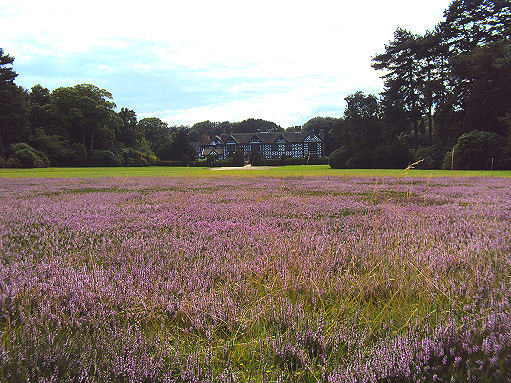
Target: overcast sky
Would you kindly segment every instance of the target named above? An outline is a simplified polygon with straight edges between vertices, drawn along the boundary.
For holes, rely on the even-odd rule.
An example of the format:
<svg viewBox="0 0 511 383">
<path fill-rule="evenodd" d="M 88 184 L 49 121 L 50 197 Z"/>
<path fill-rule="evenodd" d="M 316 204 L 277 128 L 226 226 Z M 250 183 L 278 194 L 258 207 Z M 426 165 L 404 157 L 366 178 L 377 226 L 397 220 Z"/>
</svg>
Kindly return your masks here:
<svg viewBox="0 0 511 383">
<path fill-rule="evenodd" d="M 133 109 L 139 118 L 157 116 L 172 125 L 189 125 L 201 121 L 239 121 L 250 117 L 271 120 L 284 127 L 302 124 L 314 116 L 342 116 L 345 106 L 344 97 L 358 90 L 378 94 L 382 89 L 381 73 L 371 69 L 371 57 L 383 51 L 398 26 L 420 35 L 441 21 L 450 0 L 352 0 L 348 1 L 332 0 L 262 0 L 246 2 L 238 0 L 124 1 L 26 1 L 0 0 L 0 48 L 15 58 L 14 69 L 19 75 L 15 83 L 29 89 L 37 83 L 50 89 L 89 82 L 112 93 L 117 106 Z"/>
</svg>

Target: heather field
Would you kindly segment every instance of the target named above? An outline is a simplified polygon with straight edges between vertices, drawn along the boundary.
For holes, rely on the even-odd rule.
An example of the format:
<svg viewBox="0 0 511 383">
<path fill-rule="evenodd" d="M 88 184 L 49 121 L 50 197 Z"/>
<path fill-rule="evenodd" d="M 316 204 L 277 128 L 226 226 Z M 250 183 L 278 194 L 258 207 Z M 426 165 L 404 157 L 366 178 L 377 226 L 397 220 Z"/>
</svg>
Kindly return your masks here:
<svg viewBox="0 0 511 383">
<path fill-rule="evenodd" d="M 431 382 L 507 382 L 511 377 L 511 178 L 462 177 L 386 177 L 213 177 L 207 178 L 188 177 L 70 178 L 0 178 L 0 382 L 20 381 L 143 382 Z"/>
</svg>

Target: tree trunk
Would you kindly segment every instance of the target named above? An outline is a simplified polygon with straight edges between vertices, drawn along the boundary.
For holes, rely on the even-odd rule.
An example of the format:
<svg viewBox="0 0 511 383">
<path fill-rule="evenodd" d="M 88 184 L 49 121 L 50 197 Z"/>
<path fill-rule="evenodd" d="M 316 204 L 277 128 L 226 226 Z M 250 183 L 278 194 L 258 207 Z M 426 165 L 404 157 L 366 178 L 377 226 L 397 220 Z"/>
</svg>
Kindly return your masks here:
<svg viewBox="0 0 511 383">
<path fill-rule="evenodd" d="M 428 137 L 429 145 L 432 145 L 432 107 L 431 102 L 430 102 L 428 110 Z"/>
<path fill-rule="evenodd" d="M 414 149 L 417 150 L 418 148 L 418 121 L 416 120 L 414 120 Z"/>
<path fill-rule="evenodd" d="M 93 148 L 94 136 L 94 129 L 91 133 L 90 146 L 89 150 L 90 152 Z"/>
</svg>

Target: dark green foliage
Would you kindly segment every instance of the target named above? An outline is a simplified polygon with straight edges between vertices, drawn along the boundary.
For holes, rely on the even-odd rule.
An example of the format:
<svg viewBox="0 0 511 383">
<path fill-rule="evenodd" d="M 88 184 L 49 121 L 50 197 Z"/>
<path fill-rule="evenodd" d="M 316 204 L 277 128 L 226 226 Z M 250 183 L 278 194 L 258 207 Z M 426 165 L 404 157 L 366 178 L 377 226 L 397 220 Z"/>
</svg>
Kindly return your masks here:
<svg viewBox="0 0 511 383">
<path fill-rule="evenodd" d="M 365 150 L 365 148 L 374 148 L 377 144 L 381 143 L 381 137 L 382 125 L 380 117 L 380 110 L 377 98 L 373 95 L 365 95 L 363 92 L 359 91 L 345 98 L 347 105 L 344 114 L 344 118 L 335 124 L 335 135 L 338 141 L 342 142 L 344 146 L 349 146 L 355 151 Z"/>
<path fill-rule="evenodd" d="M 416 152 L 415 156 L 417 161 L 421 161 L 417 166 L 417 168 L 422 169 L 441 169 L 442 165 L 447 148 L 442 145 L 438 143 L 431 146 L 423 147 L 419 148 Z M 450 170 L 450 163 L 449 168 Z"/>
<path fill-rule="evenodd" d="M 335 134 L 337 127 L 341 122 L 341 119 L 337 118 L 327 117 L 315 117 L 305 123 L 302 128 L 303 131 L 314 131 L 318 135 L 323 135 L 324 145 L 324 151 L 323 155 L 327 156 L 341 144 L 343 143 L 336 138 Z"/>
<path fill-rule="evenodd" d="M 246 120 L 239 122 L 233 124 L 232 133 L 253 133 L 261 131 L 266 132 L 272 132 L 270 131 L 277 132 L 285 130 L 273 122 L 260 119 L 255 119 L 251 118 Z"/>
<path fill-rule="evenodd" d="M 445 42 L 449 44 L 449 49 L 453 55 L 471 51 L 476 47 L 489 44 L 493 42 L 504 40 L 509 40 L 511 33 L 511 4 L 506 0 L 480 0 L 476 1 L 466 0 L 454 0 L 444 14 L 445 20 L 438 27 Z"/>
<path fill-rule="evenodd" d="M 372 167 L 379 168 L 394 168 L 396 169 L 405 168 L 415 160 L 413 155 L 404 144 L 396 140 L 388 144 L 379 146 L 372 152 Z"/>
<path fill-rule="evenodd" d="M 170 143 L 171 137 L 171 132 L 168 124 L 156 117 L 149 118 L 145 118 L 139 121 L 137 125 L 137 129 L 141 134 L 151 145 L 151 150 L 155 153 L 160 157 L 160 152 Z"/>
<path fill-rule="evenodd" d="M 87 162 L 87 151 L 84 145 L 80 143 L 73 143 L 71 146 L 69 161 L 66 165 L 71 166 L 85 166 Z"/>
<path fill-rule="evenodd" d="M 118 114 L 121 120 L 122 121 L 116 134 L 117 140 L 123 143 L 128 146 L 134 146 L 138 140 L 143 137 L 142 132 L 138 129 L 136 113 L 132 110 L 125 108 L 121 108 L 121 110 Z"/>
<path fill-rule="evenodd" d="M 21 161 L 17 158 L 13 156 L 12 156 L 8 158 L 5 164 L 5 167 L 10 168 L 23 168 L 23 165 Z"/>
<path fill-rule="evenodd" d="M 60 136 L 56 135 L 46 135 L 43 129 L 39 128 L 31 141 L 34 147 L 48 154 L 49 157 L 53 166 L 64 166 L 70 164 L 72 155 L 72 149 L 71 144 Z"/>
<path fill-rule="evenodd" d="M 346 146 L 342 146 L 342 147 L 336 150 L 330 154 L 329 159 L 329 164 L 331 168 L 338 169 L 346 168 L 346 163 L 353 155 L 354 154 L 352 150 Z"/>
<path fill-rule="evenodd" d="M 322 158 L 310 158 L 309 160 L 306 158 L 297 158 L 275 159 L 266 159 L 263 161 L 263 165 L 268 166 L 275 166 L 298 165 L 324 165 L 328 164 L 329 159 L 327 156 Z"/>
<path fill-rule="evenodd" d="M 225 122 L 212 122 L 208 120 L 194 124 L 189 130 L 188 134 L 190 142 L 198 142 L 205 136 L 214 137 L 212 136 L 220 135 L 226 133 L 231 133 L 233 129 L 233 124 L 227 121 Z"/>
<path fill-rule="evenodd" d="M 29 130 L 27 126 L 27 119 L 28 97 L 26 92 L 20 87 L 16 86 L 13 80 L 17 77 L 17 73 L 12 68 L 14 58 L 5 53 L 0 47 L 0 137 L 2 137 L 3 145 L 7 146 L 14 142 L 24 141 L 28 138 Z"/>
<path fill-rule="evenodd" d="M 371 149 L 367 147 L 356 149 L 354 147 L 344 146 L 331 153 L 329 160 L 330 167 L 339 169 L 344 168 L 362 168 L 366 169 L 375 168 L 404 168 L 413 161 L 414 157 L 405 145 L 396 140 L 387 144 L 383 144 Z"/>
<path fill-rule="evenodd" d="M 13 156 L 17 158 L 21 163 L 23 168 L 27 168 L 44 167 L 44 163 L 38 156 L 35 151 L 26 149 L 22 149 L 22 150 L 17 151 Z"/>
<path fill-rule="evenodd" d="M 183 128 L 172 133 L 167 142 L 160 150 L 156 152 L 159 158 L 163 160 L 167 160 L 182 161 L 185 155 L 189 158 L 194 158 L 195 154 L 194 150 L 188 141 L 188 137 L 186 132 Z"/>
<path fill-rule="evenodd" d="M 170 160 L 158 160 L 155 165 L 158 166 L 163 166 L 174 167 L 183 166 L 182 161 Z M 206 166 L 205 164 L 204 166 Z"/>
<path fill-rule="evenodd" d="M 188 154 L 184 154 L 184 155 L 181 160 L 182 167 L 183 166 L 188 166 L 191 161 L 190 156 Z"/>
<path fill-rule="evenodd" d="M 216 156 L 213 155 L 209 155 L 206 160 L 206 166 L 211 167 L 215 166 L 216 164 L 217 159 Z"/>
<path fill-rule="evenodd" d="M 243 151 L 241 148 L 237 148 L 239 149 L 236 149 L 234 156 L 232 159 L 232 166 L 234 166 L 239 167 L 244 166 L 244 161 L 245 159 Z"/>
<path fill-rule="evenodd" d="M 451 59 L 452 71 L 452 79 L 454 86 L 454 92 L 459 95 L 454 106 L 463 111 L 457 116 L 461 123 L 461 128 L 463 132 L 484 128 L 484 130 L 502 135 L 506 135 L 506 127 L 502 119 L 507 113 L 511 112 L 511 46 L 509 42 L 501 41 L 481 47 L 475 47 L 472 51 L 455 56 Z"/>
<path fill-rule="evenodd" d="M 81 143 L 71 143 L 60 136 L 56 135 L 48 135 L 41 129 L 37 129 L 35 134 L 31 141 L 34 147 L 43 152 L 46 153 L 50 160 L 52 166 L 85 166 L 87 161 L 87 152 L 84 145 Z"/>
<path fill-rule="evenodd" d="M 382 95 L 384 108 L 399 116 L 404 120 L 400 124 L 407 130 L 413 129 L 414 135 L 414 147 L 418 147 L 419 121 L 421 117 L 423 105 L 420 103 L 421 95 L 420 91 L 423 80 L 421 74 L 421 70 L 418 64 L 420 60 L 420 44 L 418 36 L 412 34 L 404 29 L 398 28 L 394 34 L 394 40 L 385 46 L 385 53 L 378 55 L 373 58 L 373 68 L 380 70 L 386 70 L 387 72 L 383 77 L 385 80 L 385 89 Z"/>
<path fill-rule="evenodd" d="M 5 162 L 6 162 L 4 158 L 2 157 L 0 157 L 0 168 L 4 168 L 5 166 Z"/>
<path fill-rule="evenodd" d="M 493 168 L 495 168 L 495 162 L 498 158 L 503 147 L 503 142 L 502 137 L 494 133 L 475 130 L 461 135 L 454 147 L 454 169 L 459 170 L 490 170 L 492 167 L 492 158 L 493 160 Z M 444 163 L 444 168 L 450 169 L 450 158 L 449 153 L 446 155 L 447 163 Z"/>
<path fill-rule="evenodd" d="M 51 164 L 49 160 L 45 153 L 37 150 L 25 143 L 18 143 L 16 144 L 11 144 L 9 147 L 8 152 L 10 155 L 6 163 L 6 167 L 19 168 L 36 168 L 47 167 Z"/>
<path fill-rule="evenodd" d="M 109 92 L 90 84 L 82 84 L 72 87 L 58 88 L 51 93 L 51 103 L 53 107 L 55 119 L 54 123 L 57 127 L 54 132 L 73 142 L 78 142 L 83 144 L 89 151 L 95 149 L 106 149 L 112 147 L 115 139 L 115 132 L 121 124 L 121 119 L 114 110 L 116 106 L 111 100 L 112 96 Z"/>
<path fill-rule="evenodd" d="M 260 166 L 263 164 L 263 160 L 261 155 L 259 151 L 255 150 L 250 155 L 250 164 L 254 166 Z"/>
<path fill-rule="evenodd" d="M 107 167 L 115 166 L 119 166 L 120 162 L 114 153 L 108 150 L 91 150 L 88 154 L 88 164 L 91 166 L 109 166 Z"/>
<path fill-rule="evenodd" d="M 149 162 L 146 155 L 141 152 L 131 148 L 126 148 L 121 150 L 122 166 L 148 166 Z"/>
<path fill-rule="evenodd" d="M 345 163 L 345 168 L 353 169 L 358 168 L 366 169 L 374 167 L 374 163 L 373 153 L 368 149 L 357 150 Z"/>
<path fill-rule="evenodd" d="M 8 155 L 12 155 L 19 151 L 24 150 L 28 150 L 33 151 L 35 150 L 33 147 L 26 143 L 22 142 L 18 143 L 16 143 L 9 145 L 7 152 Z"/>
</svg>

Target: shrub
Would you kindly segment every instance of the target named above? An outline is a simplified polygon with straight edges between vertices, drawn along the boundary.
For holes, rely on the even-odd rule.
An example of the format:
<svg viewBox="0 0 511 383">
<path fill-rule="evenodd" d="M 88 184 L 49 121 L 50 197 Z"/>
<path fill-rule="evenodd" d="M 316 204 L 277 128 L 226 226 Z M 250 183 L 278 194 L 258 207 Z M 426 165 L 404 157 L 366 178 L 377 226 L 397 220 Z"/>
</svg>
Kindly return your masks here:
<svg viewBox="0 0 511 383">
<path fill-rule="evenodd" d="M 251 165 L 256 166 L 260 166 L 263 164 L 263 160 L 261 155 L 259 151 L 255 150 L 257 151 L 252 152 L 250 158 L 251 156 L 250 161 Z"/>
<path fill-rule="evenodd" d="M 5 162 L 6 162 L 4 158 L 2 157 L 0 157 L 0 168 L 4 168 L 5 166 Z"/>
<path fill-rule="evenodd" d="M 329 157 L 324 157 L 320 158 L 312 158 L 309 160 L 309 164 L 314 165 L 324 165 L 329 164 Z"/>
<path fill-rule="evenodd" d="M 440 169 L 444 160 L 446 148 L 438 144 L 426 147 L 422 147 L 417 150 L 415 156 L 416 160 L 422 160 L 417 166 L 418 169 Z M 449 170 L 450 168 L 450 162 L 449 164 Z"/>
<path fill-rule="evenodd" d="M 342 146 L 342 147 L 336 150 L 330 154 L 329 159 L 329 165 L 331 168 L 338 169 L 346 168 L 346 163 L 350 158 L 353 154 L 351 150 L 347 147 L 346 146 Z"/>
<path fill-rule="evenodd" d="M 21 150 L 16 151 L 14 155 L 12 155 L 21 161 L 22 167 L 27 168 L 44 167 L 43 161 L 40 159 L 34 150 L 25 149 L 21 149 Z"/>
<path fill-rule="evenodd" d="M 414 157 L 405 145 L 396 140 L 388 144 L 377 147 L 371 154 L 371 166 L 378 168 L 388 168 L 393 169 L 406 168 L 410 163 L 414 162 Z"/>
<path fill-rule="evenodd" d="M 115 155 L 114 153 L 108 150 L 91 150 L 88 155 L 88 161 L 90 166 L 118 166 L 120 163 L 119 159 Z"/>
<path fill-rule="evenodd" d="M 72 143 L 68 156 L 65 160 L 67 165 L 72 166 L 83 166 L 87 165 L 87 151 L 84 145 L 80 143 Z"/>
<path fill-rule="evenodd" d="M 12 157 L 9 157 L 5 164 L 6 167 L 9 168 L 22 168 L 23 166 L 23 165 L 19 159 L 15 157 L 11 156 Z"/>
<path fill-rule="evenodd" d="M 146 166 L 150 163 L 147 158 L 147 155 L 143 153 L 132 148 L 124 148 L 121 152 L 121 166 Z"/>
<path fill-rule="evenodd" d="M 498 134 L 475 130 L 464 134 L 459 137 L 454 148 L 454 169 L 461 170 L 467 170 L 490 169 L 492 165 L 492 160 L 498 158 L 504 145 L 502 137 Z M 443 167 L 450 169 L 452 152 L 448 152 L 445 157 Z"/>
<path fill-rule="evenodd" d="M 197 167 L 207 167 L 207 160 L 205 159 L 198 159 L 200 160 L 196 160 L 191 163 L 190 166 Z"/>
<path fill-rule="evenodd" d="M 361 168 L 365 169 L 374 167 L 373 154 L 370 150 L 358 150 L 345 162 L 346 168 Z"/>
<path fill-rule="evenodd" d="M 43 167 L 49 167 L 51 163 L 47 155 L 47 154 L 42 151 L 35 151 L 37 155 L 38 155 L 41 160 L 43 164 L 42 168 Z"/>
<path fill-rule="evenodd" d="M 17 152 L 21 150 L 26 150 L 35 151 L 35 149 L 33 147 L 26 143 L 15 143 L 8 146 L 7 155 L 9 156 L 13 155 Z"/>
<path fill-rule="evenodd" d="M 6 166 L 13 168 L 26 168 L 47 167 L 51 164 L 47 156 L 44 152 L 38 151 L 33 148 L 29 145 L 25 143 L 17 143 L 15 144 L 11 144 L 8 151 L 11 155 L 7 161 Z"/>
<path fill-rule="evenodd" d="M 232 166 L 241 167 L 239 166 L 244 166 L 244 160 L 245 160 L 243 151 L 241 148 L 237 148 L 239 149 L 236 149 L 234 156 L 231 162 L 232 164 Z"/>
<path fill-rule="evenodd" d="M 156 166 L 162 166 L 173 167 L 177 167 L 182 166 L 182 162 L 181 161 L 173 160 L 158 160 L 156 164 Z"/>
</svg>

